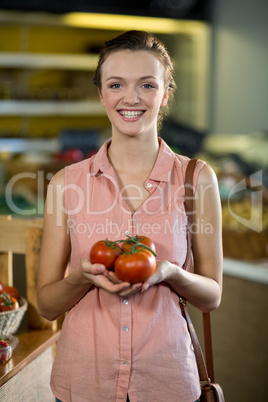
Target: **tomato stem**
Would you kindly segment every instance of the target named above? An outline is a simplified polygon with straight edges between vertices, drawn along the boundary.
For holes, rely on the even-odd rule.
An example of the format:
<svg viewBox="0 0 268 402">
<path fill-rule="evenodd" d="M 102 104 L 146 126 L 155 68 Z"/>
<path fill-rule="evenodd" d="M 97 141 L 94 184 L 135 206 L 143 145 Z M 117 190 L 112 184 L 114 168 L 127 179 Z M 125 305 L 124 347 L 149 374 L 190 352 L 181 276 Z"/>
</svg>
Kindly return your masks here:
<svg viewBox="0 0 268 402">
<path fill-rule="evenodd" d="M 13 303 L 11 296 L 10 298 L 4 291 L 2 294 L 4 301 L 5 306 L 8 306 L 6 307 L 10 308 L 14 305 L 14 301 Z"/>
<path fill-rule="evenodd" d="M 142 243 L 138 242 L 139 236 L 142 240 L 142 237 L 137 235 L 131 237 L 127 235 L 127 239 L 120 239 L 112 242 L 107 239 L 105 241 L 106 245 L 111 248 L 115 249 L 118 245 L 118 243 L 125 243 L 129 244 L 134 243 L 131 247 L 130 252 L 132 254 L 136 252 L 138 252 L 138 250 L 136 250 L 137 246 L 148 250 L 149 251 L 155 256 L 157 256 L 157 254 L 149 247 Z"/>
<path fill-rule="evenodd" d="M 113 249 L 115 249 L 118 245 L 117 246 L 118 241 L 116 241 L 112 242 L 107 239 L 105 240 L 105 244 L 109 247 Z"/>
<path fill-rule="evenodd" d="M 127 239 L 120 239 L 110 243 L 138 243 L 138 235 L 136 235 L 132 237 L 128 236 L 127 235 Z"/>
<path fill-rule="evenodd" d="M 154 256 L 157 256 L 157 254 L 149 247 L 142 243 L 136 242 L 138 243 L 133 244 L 133 246 L 131 246 L 131 254 L 132 254 L 139 251 L 140 250 L 136 250 L 137 247 L 140 247 L 146 249 L 151 252 Z"/>
</svg>

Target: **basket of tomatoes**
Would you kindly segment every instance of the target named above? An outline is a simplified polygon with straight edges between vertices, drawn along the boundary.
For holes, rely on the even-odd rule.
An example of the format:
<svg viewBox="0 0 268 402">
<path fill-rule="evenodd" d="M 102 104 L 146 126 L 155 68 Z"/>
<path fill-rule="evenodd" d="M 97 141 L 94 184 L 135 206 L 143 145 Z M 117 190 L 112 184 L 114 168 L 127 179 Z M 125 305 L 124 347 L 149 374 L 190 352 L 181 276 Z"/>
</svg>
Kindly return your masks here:
<svg viewBox="0 0 268 402">
<path fill-rule="evenodd" d="M 18 329 L 20 325 L 28 306 L 27 300 L 19 295 L 19 293 L 15 287 L 7 286 L 3 286 L 0 281 L 0 336 L 9 336 L 14 334 Z"/>
</svg>

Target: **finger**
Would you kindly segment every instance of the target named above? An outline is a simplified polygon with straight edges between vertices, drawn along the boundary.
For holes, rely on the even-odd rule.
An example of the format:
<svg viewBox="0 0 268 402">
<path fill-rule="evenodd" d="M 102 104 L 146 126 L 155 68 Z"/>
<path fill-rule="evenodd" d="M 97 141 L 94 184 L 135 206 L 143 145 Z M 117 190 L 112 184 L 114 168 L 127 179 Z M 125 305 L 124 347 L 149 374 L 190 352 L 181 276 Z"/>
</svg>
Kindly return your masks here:
<svg viewBox="0 0 268 402">
<path fill-rule="evenodd" d="M 142 287 L 142 291 L 146 291 L 150 286 L 151 285 L 147 282 L 145 282 Z"/>
<path fill-rule="evenodd" d="M 141 290 L 142 288 L 142 283 L 137 283 L 139 284 L 132 285 L 128 288 L 125 289 L 118 294 L 121 296 L 127 296 L 135 294 Z"/>
<path fill-rule="evenodd" d="M 113 283 L 109 281 L 109 283 L 107 283 L 103 286 L 102 286 L 103 288 L 111 293 L 119 294 L 126 289 L 128 289 L 130 287 L 130 283 L 124 282 L 122 282 L 118 284 L 113 284 Z M 107 277 L 106 279 L 108 280 Z"/>
<path fill-rule="evenodd" d="M 81 267 L 83 271 L 90 274 L 94 274 L 95 275 L 100 274 L 105 272 L 106 268 L 103 264 L 92 264 L 89 259 L 85 259 L 81 261 Z"/>
<path fill-rule="evenodd" d="M 132 285 L 128 282 L 124 282 L 120 281 L 120 283 L 113 283 L 107 275 L 107 271 L 105 271 L 104 274 L 96 275 L 93 276 L 94 284 L 98 287 L 100 287 L 112 293 L 118 293 L 124 289 L 128 288 Z"/>
<path fill-rule="evenodd" d="M 114 283 L 122 283 L 122 282 L 113 271 L 108 271 L 104 274 Z"/>
<path fill-rule="evenodd" d="M 143 283 L 142 288 L 143 291 L 145 291 L 151 286 L 161 281 L 160 276 L 156 271 L 151 277 L 149 277 L 147 281 Z"/>
</svg>

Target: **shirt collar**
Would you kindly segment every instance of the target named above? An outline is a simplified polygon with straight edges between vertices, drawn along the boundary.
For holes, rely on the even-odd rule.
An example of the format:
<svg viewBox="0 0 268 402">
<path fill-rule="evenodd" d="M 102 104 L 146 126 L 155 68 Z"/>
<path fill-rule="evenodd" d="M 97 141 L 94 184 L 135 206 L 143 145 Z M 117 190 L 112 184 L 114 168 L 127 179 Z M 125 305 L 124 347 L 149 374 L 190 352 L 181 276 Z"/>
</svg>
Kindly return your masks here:
<svg viewBox="0 0 268 402">
<path fill-rule="evenodd" d="M 159 145 L 160 145 L 158 154 L 157 159 L 151 172 L 149 176 L 150 181 L 151 180 L 158 181 L 162 181 L 166 182 L 169 181 L 170 175 L 170 173 L 174 164 L 175 158 L 175 154 L 165 142 L 163 139 L 159 138 Z"/>
<path fill-rule="evenodd" d="M 157 159 L 151 172 L 148 178 L 155 181 L 162 181 L 167 182 L 170 177 L 170 173 L 174 164 L 175 156 L 174 152 L 170 148 L 165 142 L 165 141 L 159 138 L 159 145 L 160 145 L 158 154 Z M 103 144 L 95 156 L 93 163 L 93 173 L 97 174 L 100 172 L 105 173 L 109 170 L 111 166 L 107 155 L 107 151 L 109 146 L 111 142 L 111 138 Z"/>
<path fill-rule="evenodd" d="M 105 142 L 101 147 L 95 156 L 95 157 L 93 161 L 93 173 L 96 174 L 100 172 L 104 173 L 108 171 L 108 170 L 111 166 L 107 155 L 108 148 L 111 142 L 111 138 Z"/>
</svg>

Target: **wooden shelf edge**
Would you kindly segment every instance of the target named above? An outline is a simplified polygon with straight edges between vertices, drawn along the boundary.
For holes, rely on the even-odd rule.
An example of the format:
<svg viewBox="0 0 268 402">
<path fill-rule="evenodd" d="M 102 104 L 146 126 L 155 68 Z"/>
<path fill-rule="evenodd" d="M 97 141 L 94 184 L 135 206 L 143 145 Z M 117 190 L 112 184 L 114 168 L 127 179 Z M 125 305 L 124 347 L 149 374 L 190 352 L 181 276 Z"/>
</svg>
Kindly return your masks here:
<svg viewBox="0 0 268 402">
<path fill-rule="evenodd" d="M 60 330 L 56 332 L 51 330 L 35 330 L 20 334 L 14 336 L 18 337 L 19 342 L 17 346 L 13 352 L 13 356 L 9 361 L 4 364 L 2 363 L 0 366 L 0 387 L 13 377 L 36 358 L 44 352 L 47 348 L 51 346 L 57 342 L 60 334 Z"/>
<path fill-rule="evenodd" d="M 105 115 L 105 111 L 101 104 L 98 100 L 88 100 L 66 101 L 41 101 L 43 100 L 36 101 L 32 100 L 32 101 L 27 100 L 23 101 L 15 100 L 0 100 L 0 116 L 54 116 L 58 115 L 67 116 L 89 116 L 96 115 L 101 116 Z"/>
<path fill-rule="evenodd" d="M 0 67 L 28 68 L 33 69 L 45 68 L 52 69 L 75 70 L 95 71 L 98 61 L 98 55 L 92 54 L 54 54 L 22 52 L 0 52 Z"/>
</svg>

